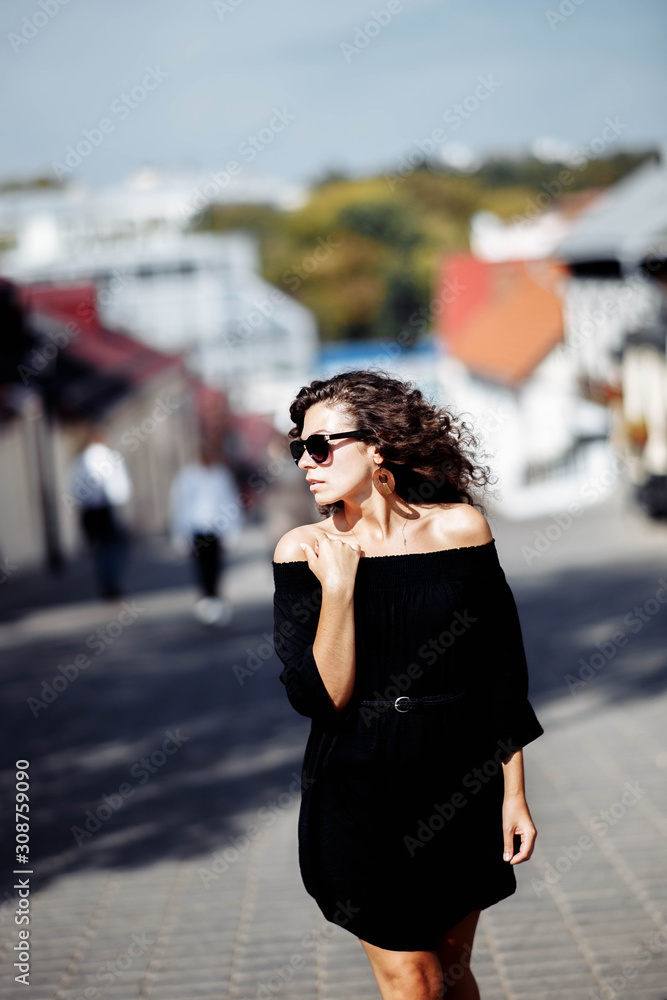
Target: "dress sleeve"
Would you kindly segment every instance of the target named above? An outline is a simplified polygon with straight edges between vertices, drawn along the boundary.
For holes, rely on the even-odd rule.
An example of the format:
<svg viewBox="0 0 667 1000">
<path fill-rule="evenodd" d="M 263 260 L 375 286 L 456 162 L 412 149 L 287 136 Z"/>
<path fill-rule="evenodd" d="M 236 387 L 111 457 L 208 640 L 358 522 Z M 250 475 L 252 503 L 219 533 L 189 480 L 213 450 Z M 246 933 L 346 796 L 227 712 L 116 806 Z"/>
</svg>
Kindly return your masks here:
<svg viewBox="0 0 667 1000">
<path fill-rule="evenodd" d="M 319 672 L 313 653 L 313 646 L 317 630 L 321 600 L 321 587 L 305 562 L 290 563 L 274 563 L 274 649 L 284 667 L 278 678 L 285 687 L 290 704 L 299 714 L 309 717 L 325 727 L 340 721 L 340 714 L 336 710 Z"/>
<path fill-rule="evenodd" d="M 520 621 L 515 598 L 502 569 L 499 564 L 494 574 L 490 597 L 491 601 L 489 640 L 489 667 L 491 679 L 492 713 L 496 741 L 509 752 L 523 747 L 543 734 L 544 730 L 539 722 L 528 698 L 529 675 Z"/>
</svg>

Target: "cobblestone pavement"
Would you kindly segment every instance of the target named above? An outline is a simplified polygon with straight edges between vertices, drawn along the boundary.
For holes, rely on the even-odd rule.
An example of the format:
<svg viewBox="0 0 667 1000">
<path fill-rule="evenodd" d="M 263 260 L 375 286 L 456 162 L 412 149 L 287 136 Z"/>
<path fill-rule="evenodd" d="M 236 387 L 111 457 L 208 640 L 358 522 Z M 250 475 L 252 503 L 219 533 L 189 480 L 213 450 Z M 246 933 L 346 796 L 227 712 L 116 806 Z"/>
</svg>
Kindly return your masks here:
<svg viewBox="0 0 667 1000">
<path fill-rule="evenodd" d="M 233 559 L 224 586 L 235 602 L 235 620 L 222 632 L 200 626 L 190 612 L 194 597 L 187 568 L 172 559 L 158 538 L 134 551 L 129 615 L 118 618 L 122 606 L 94 600 L 88 568 L 78 562 L 58 580 L 18 574 L 0 592 L 0 646 L 3 664 L 3 802 L 12 804 L 14 760 L 30 759 L 31 805 L 30 987 L 15 983 L 14 852 L 6 841 L 0 925 L 2 967 L 0 998 L 29 997 L 33 1000 L 196 1000 L 243 1000 L 258 997 L 369 1000 L 380 997 L 367 958 L 355 936 L 325 921 L 300 882 L 297 861 L 298 775 L 309 722 L 292 711 L 277 680 L 280 665 L 271 650 L 271 555 L 254 527 Z M 539 834 L 534 858 L 517 869 L 518 892 L 482 913 L 472 962 L 484 1000 L 559 1000 L 594 997 L 663 1000 L 667 997 L 667 790 L 667 603 L 667 525 L 645 521 L 620 492 L 568 523 L 547 518 L 512 524 L 490 516 L 500 556 L 519 605 L 531 671 L 531 698 L 547 733 L 525 750 L 529 802 Z M 80 653 L 87 665 L 64 671 Z M 247 668 L 240 684 L 235 666 Z"/>
</svg>

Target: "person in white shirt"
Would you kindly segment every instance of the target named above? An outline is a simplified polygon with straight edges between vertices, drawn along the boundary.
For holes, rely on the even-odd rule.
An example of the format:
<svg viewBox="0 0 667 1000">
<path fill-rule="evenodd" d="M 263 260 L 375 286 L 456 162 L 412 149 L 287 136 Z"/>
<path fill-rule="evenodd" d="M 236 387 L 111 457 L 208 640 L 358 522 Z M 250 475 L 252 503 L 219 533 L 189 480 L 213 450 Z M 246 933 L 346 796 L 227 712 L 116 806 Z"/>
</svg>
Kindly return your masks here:
<svg viewBox="0 0 667 1000">
<path fill-rule="evenodd" d="M 227 551 L 238 541 L 244 522 L 244 511 L 240 501 L 237 485 L 231 470 L 221 462 L 214 444 L 202 440 L 200 447 L 200 461 L 186 464 L 177 474 L 172 483 L 170 493 L 170 534 L 172 546 L 183 555 L 190 550 L 201 596 L 195 605 L 195 614 L 203 624 L 227 625 L 233 616 L 231 603 L 218 595 L 219 579 L 224 568 Z"/>
<path fill-rule="evenodd" d="M 121 579 L 126 565 L 129 552 L 130 532 L 119 509 L 132 497 L 133 487 L 122 454 L 107 445 L 105 429 L 100 423 L 91 428 L 87 443 L 72 462 L 69 472 L 70 499 L 79 509 L 81 527 L 92 556 L 100 594 L 104 599 L 116 599 L 123 595 Z"/>
</svg>

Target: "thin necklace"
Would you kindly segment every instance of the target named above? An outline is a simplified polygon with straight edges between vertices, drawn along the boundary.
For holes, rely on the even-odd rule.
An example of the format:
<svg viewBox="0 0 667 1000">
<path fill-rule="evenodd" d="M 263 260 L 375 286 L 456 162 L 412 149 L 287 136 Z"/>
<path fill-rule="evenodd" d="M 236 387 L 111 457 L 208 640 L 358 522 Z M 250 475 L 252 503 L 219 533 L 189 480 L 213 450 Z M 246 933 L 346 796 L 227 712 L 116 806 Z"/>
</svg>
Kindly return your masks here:
<svg viewBox="0 0 667 1000">
<path fill-rule="evenodd" d="M 402 530 L 402 534 L 404 545 L 405 550 L 405 554 L 407 554 L 407 542 L 405 536 L 405 532 L 407 524 L 405 521 Z M 350 526 L 350 529 L 357 539 L 359 541 L 358 537 L 355 532 L 353 527 Z"/>
</svg>

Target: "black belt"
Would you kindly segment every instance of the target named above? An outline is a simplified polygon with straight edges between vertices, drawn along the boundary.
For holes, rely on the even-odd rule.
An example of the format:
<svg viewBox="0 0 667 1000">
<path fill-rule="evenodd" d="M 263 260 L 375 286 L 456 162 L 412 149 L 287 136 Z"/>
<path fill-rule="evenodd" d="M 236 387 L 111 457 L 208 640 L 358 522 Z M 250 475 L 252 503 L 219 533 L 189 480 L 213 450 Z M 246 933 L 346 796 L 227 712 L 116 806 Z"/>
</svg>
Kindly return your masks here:
<svg viewBox="0 0 667 1000">
<path fill-rule="evenodd" d="M 426 696 L 419 698 L 410 698 L 407 696 L 399 696 L 394 700 L 364 700 L 360 702 L 361 705 L 379 707 L 393 707 L 400 712 L 407 712 L 414 708 L 427 707 L 451 701 L 463 696 L 463 692 L 455 694 L 445 694 Z"/>
</svg>

